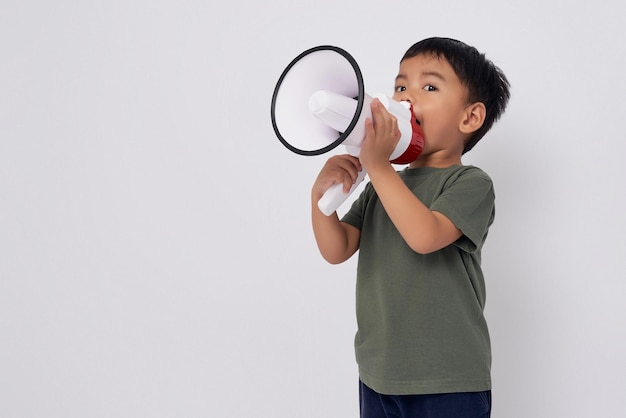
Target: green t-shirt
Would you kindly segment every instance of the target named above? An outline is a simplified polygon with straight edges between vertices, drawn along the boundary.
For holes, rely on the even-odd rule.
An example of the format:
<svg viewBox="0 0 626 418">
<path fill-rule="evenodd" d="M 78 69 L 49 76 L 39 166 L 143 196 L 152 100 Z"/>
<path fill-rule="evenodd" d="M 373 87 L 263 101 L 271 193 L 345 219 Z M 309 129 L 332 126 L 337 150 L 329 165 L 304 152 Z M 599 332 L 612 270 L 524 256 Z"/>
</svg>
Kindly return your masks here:
<svg viewBox="0 0 626 418">
<path fill-rule="evenodd" d="M 388 217 L 372 185 L 368 184 L 342 220 L 361 230 L 357 273 L 356 300 L 358 331 L 355 338 L 355 348 L 360 377 L 365 384 L 379 393 L 395 395 L 483 391 L 491 389 L 490 369 L 491 355 L 489 335 L 483 312 L 485 301 L 485 286 L 481 266 L 481 249 L 494 216 L 494 193 L 491 179 L 480 169 L 470 166 L 454 166 L 442 169 L 430 167 L 401 170 L 399 175 L 418 198 L 430 209 L 442 213 L 462 231 L 463 236 L 454 243 L 434 253 L 422 255 L 411 250 Z"/>
</svg>

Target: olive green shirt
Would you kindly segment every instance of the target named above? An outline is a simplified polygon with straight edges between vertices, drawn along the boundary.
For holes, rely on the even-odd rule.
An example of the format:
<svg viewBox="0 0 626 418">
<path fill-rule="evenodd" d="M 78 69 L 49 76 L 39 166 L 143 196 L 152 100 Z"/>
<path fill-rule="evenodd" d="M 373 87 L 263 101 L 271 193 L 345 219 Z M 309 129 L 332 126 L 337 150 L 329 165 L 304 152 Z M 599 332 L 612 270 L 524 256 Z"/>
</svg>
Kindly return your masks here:
<svg viewBox="0 0 626 418">
<path fill-rule="evenodd" d="M 436 252 L 424 255 L 414 252 L 405 242 L 387 215 L 372 185 L 368 184 L 342 220 L 361 230 L 356 289 L 356 304 L 358 331 L 355 338 L 355 348 L 360 377 L 365 384 L 379 393 L 395 395 L 483 391 L 491 389 L 490 369 L 491 355 L 489 335 L 483 312 L 485 301 L 485 285 L 481 267 L 481 249 L 495 214 L 494 203 L 495 197 L 491 179 L 480 169 L 470 166 L 454 166 L 442 169 L 430 167 L 401 170 L 399 175 L 418 198 L 431 210 L 440 212 L 453 222 L 464 234 L 456 242 Z"/>
</svg>

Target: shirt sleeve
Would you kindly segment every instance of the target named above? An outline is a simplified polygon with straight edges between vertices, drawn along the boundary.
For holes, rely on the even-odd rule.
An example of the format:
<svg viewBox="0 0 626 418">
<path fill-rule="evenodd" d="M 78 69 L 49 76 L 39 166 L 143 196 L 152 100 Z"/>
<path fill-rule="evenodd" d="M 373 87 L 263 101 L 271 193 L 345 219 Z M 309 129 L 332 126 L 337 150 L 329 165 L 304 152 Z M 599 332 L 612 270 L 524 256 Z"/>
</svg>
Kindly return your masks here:
<svg viewBox="0 0 626 418">
<path fill-rule="evenodd" d="M 361 193 L 353 203 L 348 211 L 341 219 L 341 221 L 349 224 L 360 230 L 362 229 L 365 210 L 369 200 L 372 194 L 375 193 L 372 185 L 368 182 L 365 187 Z"/>
<path fill-rule="evenodd" d="M 486 173 L 479 169 L 475 168 L 463 173 L 450 184 L 445 189 L 433 202 L 430 209 L 441 213 L 453 222 L 461 231 L 464 235 L 453 244 L 467 252 L 474 252 L 481 248 L 487 235 L 488 229 L 495 217 L 495 195 L 492 181 Z"/>
</svg>

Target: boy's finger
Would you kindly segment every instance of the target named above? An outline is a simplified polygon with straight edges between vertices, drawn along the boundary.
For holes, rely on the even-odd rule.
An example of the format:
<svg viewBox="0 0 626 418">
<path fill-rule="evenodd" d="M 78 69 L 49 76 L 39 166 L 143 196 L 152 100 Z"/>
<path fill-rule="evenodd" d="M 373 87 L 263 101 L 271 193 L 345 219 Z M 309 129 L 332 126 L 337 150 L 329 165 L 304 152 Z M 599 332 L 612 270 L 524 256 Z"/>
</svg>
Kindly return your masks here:
<svg viewBox="0 0 626 418">
<path fill-rule="evenodd" d="M 340 167 L 348 173 L 349 177 L 353 183 L 357 180 L 359 171 L 361 171 L 360 164 L 360 162 L 357 166 L 354 162 L 355 161 L 350 161 Z"/>
</svg>

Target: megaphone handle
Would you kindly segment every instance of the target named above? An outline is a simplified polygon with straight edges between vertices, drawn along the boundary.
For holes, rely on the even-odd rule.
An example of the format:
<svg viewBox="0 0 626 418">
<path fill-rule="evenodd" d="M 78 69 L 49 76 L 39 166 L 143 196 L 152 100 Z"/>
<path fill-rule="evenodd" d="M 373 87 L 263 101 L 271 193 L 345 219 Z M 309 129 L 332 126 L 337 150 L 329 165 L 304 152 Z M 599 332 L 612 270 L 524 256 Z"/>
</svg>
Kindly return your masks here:
<svg viewBox="0 0 626 418">
<path fill-rule="evenodd" d="M 347 193 L 343 192 L 343 183 L 333 185 L 328 189 L 326 191 L 322 197 L 318 202 L 318 207 L 322 213 L 328 216 L 335 212 L 338 208 L 354 191 L 364 179 L 366 175 L 364 168 L 359 173 L 355 182 Z"/>
</svg>

